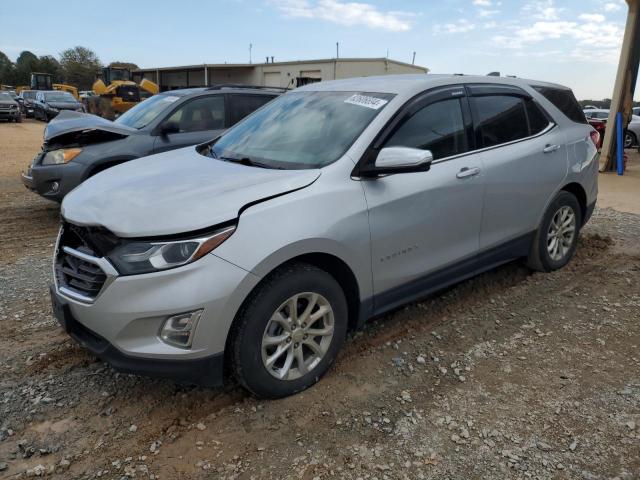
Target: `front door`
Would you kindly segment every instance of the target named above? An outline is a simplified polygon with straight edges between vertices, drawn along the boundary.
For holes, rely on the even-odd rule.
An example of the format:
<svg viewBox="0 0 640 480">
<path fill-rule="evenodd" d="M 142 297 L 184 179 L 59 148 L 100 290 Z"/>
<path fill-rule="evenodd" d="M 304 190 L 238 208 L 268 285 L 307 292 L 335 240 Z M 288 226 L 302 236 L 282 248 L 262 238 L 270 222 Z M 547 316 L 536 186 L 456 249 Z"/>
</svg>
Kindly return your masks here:
<svg viewBox="0 0 640 480">
<path fill-rule="evenodd" d="M 380 147 L 401 146 L 431 150 L 434 160 L 428 172 L 398 174 L 362 181 L 369 210 L 374 294 L 374 309 L 377 313 L 416 297 L 429 288 L 430 274 L 474 256 L 478 251 L 483 198 L 482 162 L 469 152 L 471 128 L 469 111 L 463 87 L 441 89 L 427 95 L 407 110 L 397 127 L 392 130 Z"/>
</svg>

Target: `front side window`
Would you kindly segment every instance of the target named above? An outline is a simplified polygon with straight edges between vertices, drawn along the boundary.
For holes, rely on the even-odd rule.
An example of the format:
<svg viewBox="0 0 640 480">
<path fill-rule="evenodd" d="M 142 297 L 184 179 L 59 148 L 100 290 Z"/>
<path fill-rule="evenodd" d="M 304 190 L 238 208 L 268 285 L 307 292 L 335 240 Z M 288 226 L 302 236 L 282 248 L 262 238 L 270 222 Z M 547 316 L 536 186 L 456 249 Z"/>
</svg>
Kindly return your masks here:
<svg viewBox="0 0 640 480">
<path fill-rule="evenodd" d="M 225 108 L 223 95 L 213 95 L 200 98 L 187 102 L 170 115 L 166 122 L 178 124 L 179 133 L 184 133 L 211 130 L 223 129 L 225 122 Z"/>
<path fill-rule="evenodd" d="M 212 147 L 210 155 L 219 159 L 247 159 L 271 168 L 299 169 L 304 168 L 319 168 L 334 162 L 342 156 L 370 123 L 395 95 L 384 93 L 320 91 L 294 91 L 281 96 L 269 103 L 225 133 Z"/>
<path fill-rule="evenodd" d="M 143 128 L 155 120 L 159 115 L 170 107 L 175 102 L 181 98 L 178 96 L 161 94 L 163 95 L 156 95 L 134 106 L 116 119 L 115 123 L 138 129 Z"/>
<path fill-rule="evenodd" d="M 462 153 L 468 150 L 467 139 L 460 101 L 460 99 L 449 99 L 431 104 L 418 111 L 402 124 L 385 143 L 385 147 L 399 146 L 422 149 L 431 151 L 434 159 L 444 158 Z"/>
<path fill-rule="evenodd" d="M 487 96 L 471 97 L 471 105 L 476 124 L 476 139 L 479 148 L 485 148 L 521 139 L 529 136 L 528 126 L 523 99 L 517 96 L 497 95 L 489 95 Z"/>
</svg>

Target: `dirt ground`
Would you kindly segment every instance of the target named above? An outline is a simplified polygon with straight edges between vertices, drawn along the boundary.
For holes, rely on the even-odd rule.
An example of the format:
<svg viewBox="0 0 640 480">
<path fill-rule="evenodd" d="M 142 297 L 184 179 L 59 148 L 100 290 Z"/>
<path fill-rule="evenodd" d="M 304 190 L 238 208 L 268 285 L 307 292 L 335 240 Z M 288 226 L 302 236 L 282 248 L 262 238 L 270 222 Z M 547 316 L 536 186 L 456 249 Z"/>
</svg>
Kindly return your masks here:
<svg viewBox="0 0 640 480">
<path fill-rule="evenodd" d="M 516 262 L 461 284 L 433 298 L 409 306 L 372 323 L 349 340 L 336 365 L 322 381 L 309 391 L 280 401 L 257 401 L 233 384 L 218 390 L 179 386 L 171 382 L 116 373 L 74 344 L 60 329 L 51 316 L 47 288 L 51 279 L 50 258 L 58 222 L 58 207 L 23 189 L 18 176 L 40 146 L 43 124 L 30 121 L 20 124 L 0 124 L 0 479 L 42 476 L 59 479 L 403 479 L 640 479 L 640 215 L 599 208 L 582 235 L 576 257 L 566 269 L 550 274 L 534 274 Z M 635 198 L 640 204 L 640 183 Z"/>
</svg>

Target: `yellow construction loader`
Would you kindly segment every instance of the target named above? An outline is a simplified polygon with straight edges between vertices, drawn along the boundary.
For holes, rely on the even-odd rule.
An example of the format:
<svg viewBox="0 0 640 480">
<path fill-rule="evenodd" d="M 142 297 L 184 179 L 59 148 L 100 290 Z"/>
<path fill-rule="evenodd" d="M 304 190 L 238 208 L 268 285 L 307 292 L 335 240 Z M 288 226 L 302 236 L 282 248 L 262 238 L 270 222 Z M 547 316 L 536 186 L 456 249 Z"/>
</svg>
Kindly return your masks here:
<svg viewBox="0 0 640 480">
<path fill-rule="evenodd" d="M 105 67 L 93 85 L 92 89 L 96 95 L 85 99 L 85 106 L 88 112 L 101 116 L 108 119 L 114 119 L 148 97 L 159 93 L 159 87 L 152 81 L 144 79 L 138 84 L 131 79 L 131 73 L 129 69 L 117 67 Z"/>
<path fill-rule="evenodd" d="M 72 85 L 57 83 L 53 83 L 53 75 L 48 73 L 42 73 L 35 72 L 31 73 L 30 90 L 57 90 L 69 92 L 79 101 L 78 89 Z"/>
</svg>

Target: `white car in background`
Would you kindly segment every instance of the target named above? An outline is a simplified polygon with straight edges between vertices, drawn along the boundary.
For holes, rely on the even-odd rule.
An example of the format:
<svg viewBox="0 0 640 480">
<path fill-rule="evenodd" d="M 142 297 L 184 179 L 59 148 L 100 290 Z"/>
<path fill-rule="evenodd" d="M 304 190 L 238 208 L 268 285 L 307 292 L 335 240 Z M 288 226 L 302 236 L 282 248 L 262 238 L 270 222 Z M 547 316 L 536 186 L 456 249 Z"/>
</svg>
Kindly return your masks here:
<svg viewBox="0 0 640 480">
<path fill-rule="evenodd" d="M 640 117 L 638 114 L 638 108 L 633 108 L 633 113 L 632 120 L 627 127 L 624 138 L 624 148 L 629 148 L 639 145 L 638 141 L 640 140 Z M 609 114 L 609 109 L 585 109 L 584 112 L 587 119 L 595 118 L 596 119 L 607 121 Z"/>
</svg>

